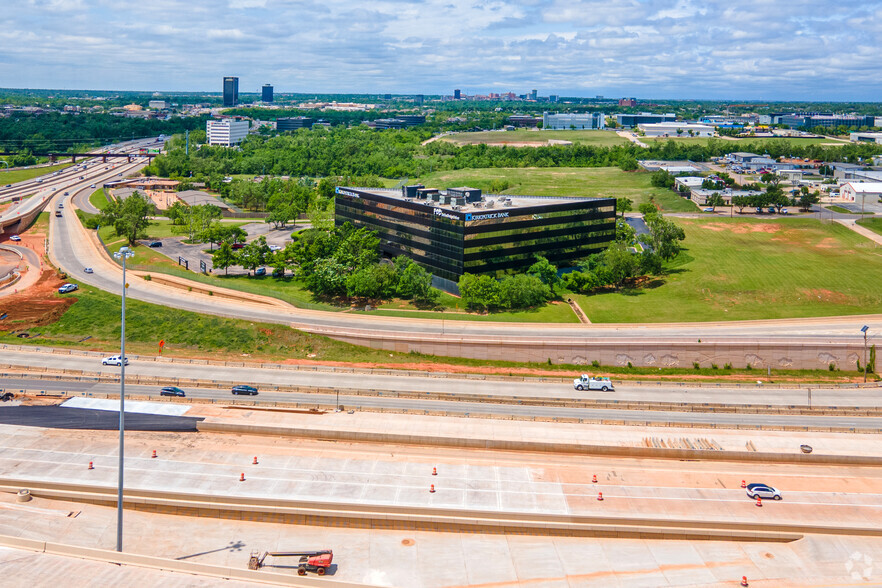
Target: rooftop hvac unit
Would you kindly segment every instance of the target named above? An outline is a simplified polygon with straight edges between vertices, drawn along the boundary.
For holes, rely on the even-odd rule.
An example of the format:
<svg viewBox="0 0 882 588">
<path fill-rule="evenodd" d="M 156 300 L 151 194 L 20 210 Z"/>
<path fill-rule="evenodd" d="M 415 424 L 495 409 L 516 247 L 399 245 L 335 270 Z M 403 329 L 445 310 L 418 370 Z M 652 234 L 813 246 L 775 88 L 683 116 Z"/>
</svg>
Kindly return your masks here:
<svg viewBox="0 0 882 588">
<path fill-rule="evenodd" d="M 487 200 L 484 206 L 486 207 L 484 208 L 492 208 L 495 206 L 495 202 L 491 199 L 490 199 L 488 200 Z"/>
<path fill-rule="evenodd" d="M 512 206 L 512 204 L 511 200 L 506 200 L 503 202 L 503 206 Z"/>
<path fill-rule="evenodd" d="M 461 206 L 457 205 L 453 205 L 451 208 L 452 210 L 457 211 L 461 210 L 462 208 Z"/>
</svg>

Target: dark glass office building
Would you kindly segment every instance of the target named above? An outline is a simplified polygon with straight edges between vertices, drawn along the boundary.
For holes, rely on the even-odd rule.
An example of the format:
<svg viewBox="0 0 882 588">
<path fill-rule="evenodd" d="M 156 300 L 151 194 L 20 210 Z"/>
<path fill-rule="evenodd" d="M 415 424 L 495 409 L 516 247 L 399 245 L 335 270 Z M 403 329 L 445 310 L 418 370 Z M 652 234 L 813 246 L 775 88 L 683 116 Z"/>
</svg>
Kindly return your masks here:
<svg viewBox="0 0 882 588">
<path fill-rule="evenodd" d="M 343 187 L 336 188 L 335 215 L 337 226 L 349 221 L 357 227 L 365 227 L 378 232 L 383 252 L 392 256 L 407 255 L 437 276 L 455 283 L 463 273 L 501 275 L 526 269 L 541 255 L 559 267 L 566 267 L 574 261 L 602 250 L 613 241 L 615 233 L 615 198 L 600 199 L 482 195 L 480 190 L 472 188 L 450 188 L 444 191 L 416 186 L 403 186 L 402 191 Z"/>
<path fill-rule="evenodd" d="M 265 84 L 262 86 L 261 101 L 265 103 L 272 103 L 274 98 L 274 89 L 272 85 L 268 84 Z"/>
<path fill-rule="evenodd" d="M 224 77 L 223 82 L 223 107 L 231 107 L 237 105 L 238 101 L 238 77 Z"/>
</svg>

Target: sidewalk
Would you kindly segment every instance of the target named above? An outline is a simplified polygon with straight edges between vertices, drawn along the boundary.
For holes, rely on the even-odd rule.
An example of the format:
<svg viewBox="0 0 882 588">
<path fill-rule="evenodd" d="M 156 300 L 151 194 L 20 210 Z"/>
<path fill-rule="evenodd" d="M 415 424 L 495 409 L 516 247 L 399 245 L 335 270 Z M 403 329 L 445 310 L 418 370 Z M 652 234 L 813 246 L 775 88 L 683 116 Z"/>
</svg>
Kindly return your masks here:
<svg viewBox="0 0 882 588">
<path fill-rule="evenodd" d="M 869 239 L 882 246 L 882 235 L 879 234 L 856 223 L 856 219 L 846 219 L 836 218 L 834 221 Z"/>
</svg>

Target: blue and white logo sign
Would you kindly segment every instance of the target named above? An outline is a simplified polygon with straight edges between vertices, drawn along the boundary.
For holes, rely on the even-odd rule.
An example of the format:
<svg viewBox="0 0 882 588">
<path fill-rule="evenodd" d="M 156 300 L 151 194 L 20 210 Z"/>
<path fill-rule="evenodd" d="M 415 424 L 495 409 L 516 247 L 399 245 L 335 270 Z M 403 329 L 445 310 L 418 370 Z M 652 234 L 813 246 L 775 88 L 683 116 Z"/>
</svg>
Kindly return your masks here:
<svg viewBox="0 0 882 588">
<path fill-rule="evenodd" d="M 498 212 L 494 213 L 482 214 L 477 214 L 467 213 L 465 216 L 465 221 L 483 220 L 488 219 L 503 218 L 507 218 L 510 214 L 507 212 Z"/>
</svg>

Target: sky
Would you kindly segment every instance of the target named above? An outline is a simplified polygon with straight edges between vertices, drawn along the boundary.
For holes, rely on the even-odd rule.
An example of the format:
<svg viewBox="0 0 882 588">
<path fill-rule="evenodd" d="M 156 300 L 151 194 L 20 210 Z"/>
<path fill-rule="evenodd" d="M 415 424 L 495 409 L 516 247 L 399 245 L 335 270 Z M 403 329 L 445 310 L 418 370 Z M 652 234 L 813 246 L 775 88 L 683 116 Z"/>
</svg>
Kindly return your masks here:
<svg viewBox="0 0 882 588">
<path fill-rule="evenodd" d="M 221 92 L 223 75 L 238 75 L 240 92 L 258 92 L 263 83 L 273 84 L 277 93 L 335 93 L 452 94 L 455 87 L 467 95 L 538 90 L 540 95 L 628 97 L 681 99 L 878 101 L 882 95 L 879 54 L 882 47 L 882 0 L 702 0 L 368 0 L 3 0 L 3 24 L 0 28 L 0 86 L 14 88 Z"/>
</svg>

